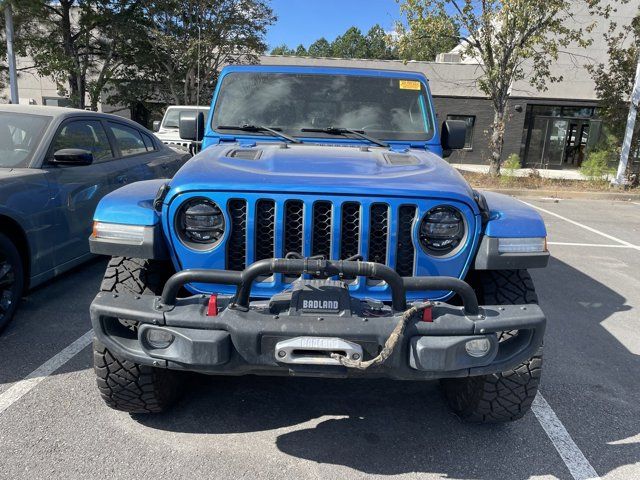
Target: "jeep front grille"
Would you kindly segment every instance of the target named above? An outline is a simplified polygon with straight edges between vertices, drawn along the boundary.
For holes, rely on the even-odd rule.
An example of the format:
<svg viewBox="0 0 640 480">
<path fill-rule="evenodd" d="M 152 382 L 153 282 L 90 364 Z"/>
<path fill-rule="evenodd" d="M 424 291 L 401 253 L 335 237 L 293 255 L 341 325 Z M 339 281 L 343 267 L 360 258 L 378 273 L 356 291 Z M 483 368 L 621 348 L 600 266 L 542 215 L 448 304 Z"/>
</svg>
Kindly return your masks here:
<svg viewBox="0 0 640 480">
<path fill-rule="evenodd" d="M 275 200 L 267 198 L 258 200 L 230 199 L 227 206 L 231 230 L 228 238 L 226 252 L 226 268 L 230 270 L 241 270 L 254 261 L 272 257 L 283 257 L 288 253 L 310 256 L 320 255 L 328 259 L 345 259 L 359 255 L 368 260 L 389 265 L 394 268 L 403 276 L 413 276 L 415 251 L 412 238 L 413 226 L 417 210 L 416 205 L 403 205 L 397 208 L 381 202 L 342 201 L 299 199 Z"/>
<path fill-rule="evenodd" d="M 246 200 L 238 199 L 233 199 L 228 202 L 228 209 L 229 213 L 231 230 L 227 244 L 226 257 L 226 268 L 229 270 L 235 270 L 239 271 L 244 269 L 246 265 L 246 242 L 247 220 L 247 204 Z"/>
<path fill-rule="evenodd" d="M 331 255 L 332 212 L 332 206 L 331 202 L 325 201 L 319 201 L 314 204 L 313 209 L 313 225 L 312 248 L 312 256 L 320 255 L 328 259 Z M 285 221 L 290 221 L 287 217 Z M 302 251 L 296 251 L 298 254 Z"/>
<path fill-rule="evenodd" d="M 400 276 L 412 276 L 414 268 L 414 248 L 412 238 L 413 224 L 416 214 L 416 207 L 405 205 L 400 207 L 399 214 L 396 259 L 397 259 L 396 270 Z"/>
</svg>

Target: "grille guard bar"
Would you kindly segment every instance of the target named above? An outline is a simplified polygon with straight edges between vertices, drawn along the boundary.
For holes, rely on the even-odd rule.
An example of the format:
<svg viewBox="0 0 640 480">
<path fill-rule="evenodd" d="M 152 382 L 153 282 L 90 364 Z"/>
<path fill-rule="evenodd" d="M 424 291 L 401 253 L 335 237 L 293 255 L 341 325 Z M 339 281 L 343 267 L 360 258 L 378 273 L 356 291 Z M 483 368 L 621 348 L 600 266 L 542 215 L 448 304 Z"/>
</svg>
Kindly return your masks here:
<svg viewBox="0 0 640 480">
<path fill-rule="evenodd" d="M 179 272 L 171 276 L 165 284 L 161 297 L 161 304 L 168 306 L 176 305 L 177 294 L 181 287 L 189 283 L 217 283 L 237 286 L 236 296 L 228 308 L 243 310 L 249 309 L 250 292 L 254 281 L 260 276 L 276 273 L 291 274 L 310 274 L 330 276 L 361 276 L 380 279 L 386 282 L 391 290 L 392 308 L 396 311 L 403 311 L 407 309 L 406 291 L 446 290 L 455 292 L 462 300 L 465 312 L 470 315 L 478 315 L 480 311 L 477 297 L 469 284 L 457 278 L 444 276 L 428 277 L 401 277 L 396 271 L 385 265 L 379 263 L 356 261 L 315 259 L 310 258 L 298 259 L 274 259 L 259 260 L 241 271 L 190 269 Z"/>
</svg>

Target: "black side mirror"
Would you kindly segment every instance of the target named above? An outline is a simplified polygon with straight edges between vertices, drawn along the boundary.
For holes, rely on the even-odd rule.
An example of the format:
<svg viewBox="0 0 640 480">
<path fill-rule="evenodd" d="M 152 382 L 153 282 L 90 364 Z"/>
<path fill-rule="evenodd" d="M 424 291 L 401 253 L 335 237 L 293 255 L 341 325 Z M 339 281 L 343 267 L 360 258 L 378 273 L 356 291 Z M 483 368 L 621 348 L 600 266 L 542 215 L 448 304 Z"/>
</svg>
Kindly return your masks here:
<svg viewBox="0 0 640 480">
<path fill-rule="evenodd" d="M 203 112 L 181 112 L 179 118 L 179 132 L 181 139 L 190 140 L 198 142 L 202 140 L 204 136 L 204 125 L 205 121 Z"/>
<path fill-rule="evenodd" d="M 55 152 L 51 163 L 62 165 L 90 165 L 93 161 L 93 154 L 87 150 L 81 149 L 70 148 L 68 149 L 62 149 Z"/>
<path fill-rule="evenodd" d="M 443 157 L 447 157 L 451 154 L 452 150 L 456 150 L 463 149 L 465 145 L 466 131 L 466 122 L 459 120 L 447 120 L 442 124 L 441 135 L 441 143 L 443 150 Z"/>
<path fill-rule="evenodd" d="M 152 128 L 154 132 L 158 132 L 160 128 L 161 121 L 157 120 L 155 120 L 154 122 L 153 120 Z"/>
</svg>

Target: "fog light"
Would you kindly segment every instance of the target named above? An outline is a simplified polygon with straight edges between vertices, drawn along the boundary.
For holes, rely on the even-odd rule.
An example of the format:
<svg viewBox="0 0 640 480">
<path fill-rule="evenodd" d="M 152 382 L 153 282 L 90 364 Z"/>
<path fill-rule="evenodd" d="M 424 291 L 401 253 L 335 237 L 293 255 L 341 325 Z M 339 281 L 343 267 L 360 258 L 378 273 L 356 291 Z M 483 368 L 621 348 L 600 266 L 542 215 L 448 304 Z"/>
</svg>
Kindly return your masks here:
<svg viewBox="0 0 640 480">
<path fill-rule="evenodd" d="M 491 342 L 486 338 L 480 338 L 467 341 L 465 345 L 466 352 L 471 356 L 477 358 L 482 357 L 488 354 L 491 348 Z"/>
<path fill-rule="evenodd" d="M 170 346 L 174 339 L 173 334 L 159 329 L 149 329 L 146 334 L 146 339 L 150 346 L 157 349 L 164 349 Z"/>
</svg>

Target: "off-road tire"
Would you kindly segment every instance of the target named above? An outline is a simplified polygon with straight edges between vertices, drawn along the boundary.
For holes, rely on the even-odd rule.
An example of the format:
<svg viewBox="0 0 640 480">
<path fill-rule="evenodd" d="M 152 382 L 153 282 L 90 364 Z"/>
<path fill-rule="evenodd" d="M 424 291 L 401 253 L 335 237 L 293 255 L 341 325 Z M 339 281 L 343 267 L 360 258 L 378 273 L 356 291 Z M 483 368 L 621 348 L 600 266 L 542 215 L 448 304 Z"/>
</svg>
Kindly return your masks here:
<svg viewBox="0 0 640 480">
<path fill-rule="evenodd" d="M 141 365 L 117 357 L 96 339 L 94 339 L 93 349 L 94 365 L 98 387 L 102 398 L 109 407 L 130 413 L 158 413 L 163 411 L 177 400 L 179 396 L 181 380 L 176 372 L 170 370 Z"/>
<path fill-rule="evenodd" d="M 473 423 L 496 423 L 516 420 L 522 418 L 529 410 L 536 395 L 541 376 L 543 357 L 542 346 L 533 357 L 513 369 L 495 374 L 441 380 L 441 385 L 449 406 L 462 420 Z M 503 271 L 479 271 L 471 281 L 481 303 L 487 305 L 532 304 L 539 303 L 531 277 L 526 270 L 507 270 Z M 500 341 L 507 341 L 518 332 L 503 332 L 500 336 Z"/>
<path fill-rule="evenodd" d="M 97 378 L 98 388 L 103 399 L 109 407 L 131 413 L 158 413 L 169 407 L 178 399 L 181 389 L 182 377 L 178 372 L 135 363 L 117 356 L 111 352 L 95 338 L 93 348 L 94 368 Z M 113 257 L 107 267 L 101 287 L 102 291 L 143 295 L 159 295 L 166 280 L 172 272 L 169 263 L 150 260 L 119 257 Z M 135 325 L 126 325 L 134 329 Z"/>
<path fill-rule="evenodd" d="M 134 258 L 118 257 L 112 257 L 107 266 L 101 285 L 101 291 L 105 292 L 124 293 L 139 295 L 149 294 L 150 295 L 160 295 L 166 281 L 173 272 L 171 265 L 167 262 L 152 260 Z"/>
<path fill-rule="evenodd" d="M 24 288 L 24 266 L 19 252 L 14 244 L 7 236 L 0 234 L 0 333 L 9 324 L 13 317 L 20 301 Z"/>
</svg>

